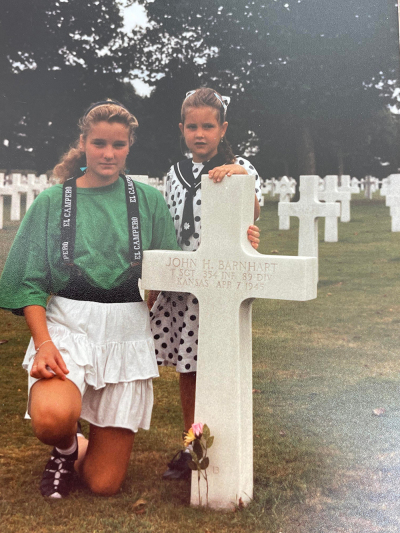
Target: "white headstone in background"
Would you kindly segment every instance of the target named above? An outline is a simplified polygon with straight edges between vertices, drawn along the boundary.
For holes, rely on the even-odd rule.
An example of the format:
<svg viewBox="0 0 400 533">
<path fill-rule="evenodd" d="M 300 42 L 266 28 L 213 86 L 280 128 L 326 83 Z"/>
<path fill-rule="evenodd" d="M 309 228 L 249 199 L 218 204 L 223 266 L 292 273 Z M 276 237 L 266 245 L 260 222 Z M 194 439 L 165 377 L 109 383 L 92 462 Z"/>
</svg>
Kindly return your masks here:
<svg viewBox="0 0 400 533">
<path fill-rule="evenodd" d="M 338 188 L 339 193 L 344 193 L 341 202 L 341 213 L 340 218 L 341 222 L 350 222 L 351 217 L 350 214 L 350 210 L 351 194 L 357 194 L 359 189 L 351 185 L 350 180 L 350 175 L 341 175 L 341 184 Z"/>
<path fill-rule="evenodd" d="M 4 196 L 11 196 L 12 192 L 11 188 L 5 186 L 6 182 L 6 176 L 4 172 L 0 173 L 0 229 L 3 229 L 4 225 Z"/>
<path fill-rule="evenodd" d="M 318 200 L 319 176 L 300 176 L 300 200 L 296 202 L 280 203 L 278 207 L 278 215 L 295 216 L 299 218 L 299 230 L 298 255 L 308 257 L 318 257 L 318 218 L 325 217 L 333 217 L 337 218 L 340 214 L 340 206 L 337 202 L 331 203 L 321 202 Z"/>
<path fill-rule="evenodd" d="M 149 176 L 147 175 L 129 175 L 129 177 L 135 181 L 146 184 L 149 184 Z"/>
<path fill-rule="evenodd" d="M 4 209 L 4 197 L 1 193 L 1 187 L 0 189 L 0 229 L 3 229 L 3 225 Z"/>
<path fill-rule="evenodd" d="M 261 191 L 262 195 L 269 194 L 271 194 L 273 191 L 273 181 L 267 179 L 262 182 Z"/>
<path fill-rule="evenodd" d="M 287 176 L 283 176 L 275 185 L 275 194 L 279 194 L 279 204 L 284 203 L 289 203 L 291 198 L 295 193 L 295 188 L 292 182 Z M 290 229 L 290 217 L 282 214 L 279 218 L 279 230 L 286 230 Z"/>
<path fill-rule="evenodd" d="M 374 180 L 376 179 L 368 175 L 361 182 L 362 188 L 365 192 L 365 198 L 370 199 L 372 199 L 372 195 L 374 191 Z"/>
<path fill-rule="evenodd" d="M 391 232 L 400 232 L 400 174 L 392 174 L 387 178 L 388 182 L 388 189 L 386 195 L 386 206 L 390 206 L 391 224 Z"/>
<path fill-rule="evenodd" d="M 319 199 L 329 203 L 333 203 L 337 201 L 349 201 L 347 193 L 340 193 L 338 190 L 338 176 L 334 175 L 329 175 L 324 178 L 325 188 L 324 186 L 324 191 L 319 191 L 318 195 Z M 338 220 L 336 216 L 327 216 L 325 219 L 325 227 L 324 238 L 325 242 L 338 242 Z"/>
<path fill-rule="evenodd" d="M 388 193 L 390 186 L 390 182 L 389 177 L 382 179 L 382 184 L 380 190 L 380 195 L 385 197 Z"/>
<path fill-rule="evenodd" d="M 351 187 L 353 187 L 355 192 L 353 193 L 356 194 L 360 193 L 360 184 L 359 180 L 355 177 L 351 178 Z"/>
<path fill-rule="evenodd" d="M 10 217 L 11 221 L 20 221 L 21 217 L 21 200 L 20 191 L 21 193 L 20 184 L 21 174 L 17 173 L 13 173 L 10 175 L 12 182 L 11 186 L 12 190 L 11 199 L 11 206 Z"/>
<path fill-rule="evenodd" d="M 251 305 L 254 298 L 297 300 L 315 299 L 317 292 L 317 258 L 262 255 L 253 249 L 247 239 L 247 227 L 253 223 L 254 209 L 254 177 L 235 175 L 215 185 L 205 174 L 202 178 L 202 243 L 196 252 L 158 251 L 145 251 L 142 272 L 142 286 L 148 289 L 191 292 L 198 298 L 200 307 L 198 370 L 197 375 L 195 421 L 206 423 L 215 437 L 214 445 L 209 451 L 210 464 L 207 471 L 209 483 L 209 505 L 214 508 L 231 508 L 240 501 L 247 504 L 253 497 L 252 358 L 251 333 Z M 198 504 L 197 474 L 192 476 L 191 501 L 194 506 Z M 205 504 L 205 481 L 201 479 L 201 503 Z"/>
</svg>

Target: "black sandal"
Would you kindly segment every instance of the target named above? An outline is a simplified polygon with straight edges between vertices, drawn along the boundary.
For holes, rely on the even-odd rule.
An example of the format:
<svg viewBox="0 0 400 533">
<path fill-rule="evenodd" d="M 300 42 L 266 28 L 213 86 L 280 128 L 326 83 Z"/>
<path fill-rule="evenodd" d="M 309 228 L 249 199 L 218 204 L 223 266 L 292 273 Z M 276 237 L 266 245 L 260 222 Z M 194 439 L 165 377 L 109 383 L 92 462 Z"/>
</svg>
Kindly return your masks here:
<svg viewBox="0 0 400 533">
<path fill-rule="evenodd" d="M 53 448 L 50 459 L 46 465 L 42 478 L 40 486 L 40 491 L 42 496 L 50 498 L 59 498 L 57 499 L 67 497 L 70 491 L 74 474 L 74 464 L 78 456 L 78 448 L 71 455 L 64 455 L 58 452 L 56 448 Z"/>
<path fill-rule="evenodd" d="M 181 449 L 173 458 L 168 464 L 168 470 L 165 471 L 163 475 L 163 479 L 174 480 L 186 479 L 190 479 L 191 475 L 191 470 L 188 464 L 189 461 L 191 461 L 191 457 L 190 453 L 185 452 Z"/>
</svg>

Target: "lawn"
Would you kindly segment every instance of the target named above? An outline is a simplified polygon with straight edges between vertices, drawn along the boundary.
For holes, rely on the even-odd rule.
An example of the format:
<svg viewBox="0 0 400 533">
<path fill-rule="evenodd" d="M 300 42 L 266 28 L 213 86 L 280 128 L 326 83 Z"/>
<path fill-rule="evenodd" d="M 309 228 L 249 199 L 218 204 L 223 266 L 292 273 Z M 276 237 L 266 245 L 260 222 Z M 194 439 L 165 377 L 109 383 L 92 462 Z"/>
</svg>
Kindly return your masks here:
<svg viewBox="0 0 400 533">
<path fill-rule="evenodd" d="M 30 335 L 22 319 L 0 310 L 0 339 L 7 342 L 0 345 L 0 414 L 0 508 L 2 533 L 186 532 L 219 533 L 225 532 L 302 533 L 370 532 L 397 533 L 400 529 L 400 507 L 397 502 L 400 491 L 400 418 L 398 338 L 400 319 L 400 234 L 391 232 L 389 210 L 377 194 L 371 202 L 356 194 L 352 202 L 351 223 L 339 223 L 339 243 L 323 243 L 323 220 L 320 223 L 318 299 L 308 302 L 256 301 L 253 306 L 253 356 L 255 484 L 254 499 L 248 507 L 229 512 L 220 512 L 189 507 L 189 485 L 185 482 L 164 482 L 161 477 L 166 464 L 179 447 L 182 427 L 176 373 L 165 368 L 155 383 L 155 404 L 151 431 L 138 433 L 127 478 L 120 493 L 112 498 L 103 499 L 92 495 L 78 483 L 69 499 L 53 502 L 43 500 L 38 491 L 38 484 L 49 450 L 34 438 L 29 423 L 23 419 L 26 402 L 26 377 L 20 365 Z M 267 254 L 297 255 L 298 220 L 291 217 L 291 230 L 278 231 L 277 202 L 267 198 L 261 217 L 262 241 L 259 252 Z M 0 230 L 0 270 L 19 224 L 6 222 L 4 230 Z"/>
</svg>

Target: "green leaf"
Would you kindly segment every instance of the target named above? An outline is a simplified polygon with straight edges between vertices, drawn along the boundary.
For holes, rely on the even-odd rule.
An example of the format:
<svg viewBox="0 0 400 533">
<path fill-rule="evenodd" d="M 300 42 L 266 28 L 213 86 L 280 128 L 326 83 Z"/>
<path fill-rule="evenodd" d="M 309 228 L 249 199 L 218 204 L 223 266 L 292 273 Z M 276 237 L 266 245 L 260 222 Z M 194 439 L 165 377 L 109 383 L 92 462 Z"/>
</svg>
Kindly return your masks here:
<svg viewBox="0 0 400 533">
<path fill-rule="evenodd" d="M 204 459 L 200 462 L 200 466 L 201 470 L 206 470 L 209 465 L 209 459 L 208 457 L 204 457 Z"/>
<path fill-rule="evenodd" d="M 199 440 L 197 438 L 194 442 L 193 440 L 193 450 L 195 453 L 198 459 L 201 460 L 203 456 L 203 450 Z"/>
<path fill-rule="evenodd" d="M 193 461 L 189 461 L 188 464 L 189 468 L 194 471 L 198 470 L 198 468 L 197 464 Z"/>
<path fill-rule="evenodd" d="M 210 436 L 210 430 L 206 424 L 204 424 L 203 429 L 203 436 L 206 441 Z"/>
<path fill-rule="evenodd" d="M 207 449 L 211 447 L 214 441 L 214 436 L 211 436 L 207 439 L 206 444 Z"/>
<path fill-rule="evenodd" d="M 198 461 L 198 458 L 196 454 L 193 450 L 189 450 L 190 452 L 191 458 L 192 456 L 193 461 L 196 461 L 194 462 Z"/>
</svg>

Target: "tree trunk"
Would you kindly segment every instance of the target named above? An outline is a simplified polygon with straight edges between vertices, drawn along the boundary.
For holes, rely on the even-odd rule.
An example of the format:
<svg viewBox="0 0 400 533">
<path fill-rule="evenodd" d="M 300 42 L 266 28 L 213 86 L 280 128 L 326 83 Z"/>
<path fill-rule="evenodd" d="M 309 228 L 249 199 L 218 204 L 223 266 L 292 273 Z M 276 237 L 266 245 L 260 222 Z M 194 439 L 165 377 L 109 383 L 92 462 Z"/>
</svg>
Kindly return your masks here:
<svg viewBox="0 0 400 533">
<path fill-rule="evenodd" d="M 292 201 L 298 201 L 299 197 L 299 175 L 316 175 L 316 167 L 314 143 L 310 126 L 304 119 L 299 125 L 297 137 L 297 146 L 298 174 L 295 178 L 298 183 L 296 190 L 296 193 Z"/>
<path fill-rule="evenodd" d="M 298 171 L 298 175 L 314 175 L 316 171 L 315 152 L 314 147 L 314 143 L 312 135 L 310 126 L 307 122 L 303 121 L 299 127 L 297 142 Z"/>
<path fill-rule="evenodd" d="M 339 146 L 338 149 L 337 153 L 338 169 L 339 183 L 342 175 L 343 175 L 344 169 L 344 162 L 343 151 L 341 146 Z"/>
</svg>

